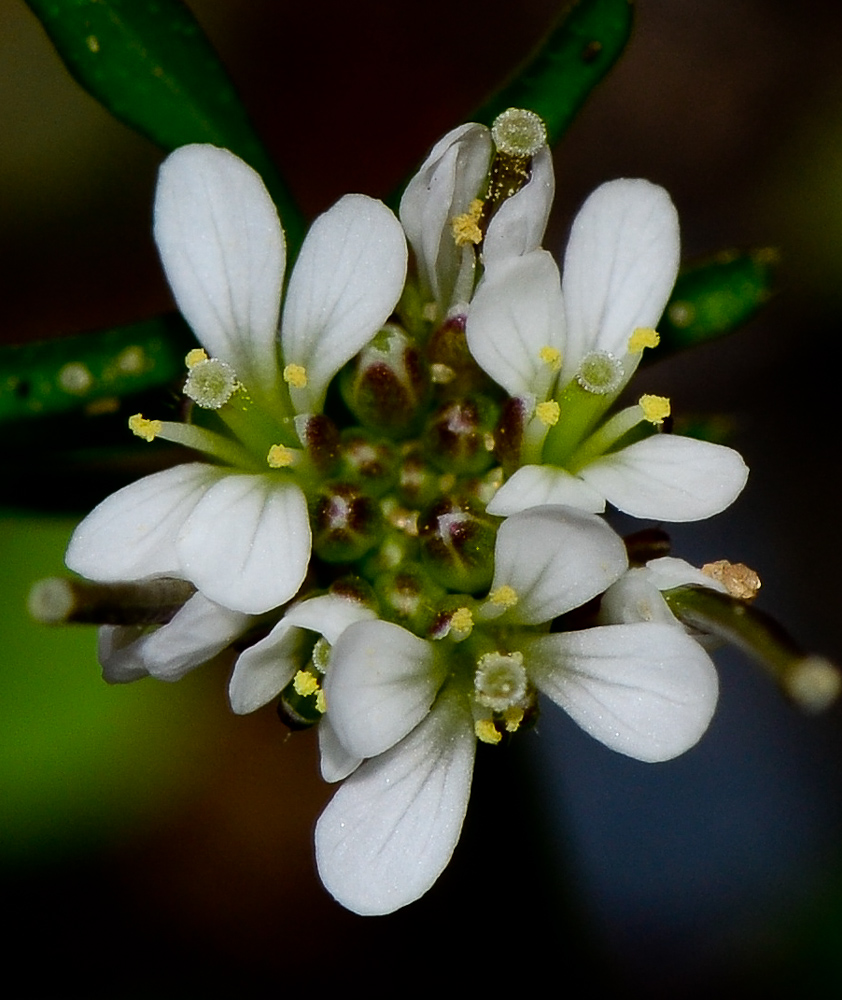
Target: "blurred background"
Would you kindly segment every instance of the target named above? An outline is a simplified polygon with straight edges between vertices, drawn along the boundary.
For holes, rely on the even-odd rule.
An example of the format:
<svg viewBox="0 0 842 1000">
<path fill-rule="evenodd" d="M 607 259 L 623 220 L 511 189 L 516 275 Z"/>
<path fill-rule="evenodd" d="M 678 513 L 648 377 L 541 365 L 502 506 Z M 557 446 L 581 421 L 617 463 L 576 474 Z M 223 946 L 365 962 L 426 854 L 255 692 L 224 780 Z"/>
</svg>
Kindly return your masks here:
<svg viewBox="0 0 842 1000">
<path fill-rule="evenodd" d="M 536 731 L 504 750 L 481 747 L 468 823 L 449 870 L 423 901 L 391 917 L 362 919 L 340 909 L 321 888 L 312 864 L 312 826 L 331 790 L 319 781 L 313 734 L 288 736 L 270 708 L 240 719 L 226 709 L 224 665 L 195 673 L 173 687 L 151 681 L 110 689 L 99 679 L 93 631 L 36 627 L 25 618 L 25 596 L 34 579 L 61 571 L 64 545 L 82 510 L 66 510 L 59 473 L 23 511 L 17 482 L 0 483 L 7 507 L 0 509 L 0 860 L 11 957 L 31 970 L 20 996 L 60 995 L 65 988 L 118 997 L 314 989 L 358 982 L 373 995 L 404 989 L 409 976 L 421 990 L 537 984 L 546 968 L 556 989 L 584 982 L 652 997 L 701 995 L 718 986 L 834 997 L 842 985 L 842 720 L 839 707 L 815 720 L 798 715 L 753 664 L 729 650 L 717 655 L 723 693 L 713 726 L 696 749 L 667 765 L 646 765 L 612 754 L 548 706 Z M 732 509 L 712 521 L 671 530 L 675 553 L 697 563 L 724 558 L 751 564 L 764 580 L 759 606 L 780 618 L 805 646 L 842 662 L 840 485 L 838 342 L 842 310 L 842 6 L 834 0 L 638 0 L 636 26 L 628 51 L 556 150 L 557 198 L 547 248 L 561 252 L 573 213 L 593 186 L 616 176 L 644 176 L 669 188 L 678 207 L 688 259 L 729 247 L 777 246 L 783 261 L 777 298 L 742 332 L 649 370 L 640 388 L 670 395 L 675 411 L 727 413 L 736 419 L 733 442 L 753 469 L 748 488 Z M 528 53 L 559 9 L 552 0 L 428 0 L 423 4 L 193 0 L 189 4 L 221 54 L 268 147 L 309 214 L 318 213 L 348 190 L 383 196 Z M 160 151 L 115 121 L 73 82 L 23 0 L 0 0 L 0 334 L 5 344 L 52 338 L 153 316 L 172 307 L 150 236 L 151 204 Z"/>
</svg>

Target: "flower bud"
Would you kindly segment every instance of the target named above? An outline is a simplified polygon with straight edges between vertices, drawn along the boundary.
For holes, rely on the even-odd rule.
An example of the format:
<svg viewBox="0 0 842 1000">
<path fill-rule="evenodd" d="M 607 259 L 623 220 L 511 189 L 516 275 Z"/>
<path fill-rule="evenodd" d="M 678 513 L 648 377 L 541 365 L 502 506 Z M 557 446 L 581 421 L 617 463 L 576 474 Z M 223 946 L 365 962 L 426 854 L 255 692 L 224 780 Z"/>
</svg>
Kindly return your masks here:
<svg viewBox="0 0 842 1000">
<path fill-rule="evenodd" d="M 324 486 L 311 502 L 310 520 L 313 533 L 313 550 L 318 557 L 329 563 L 351 562 L 362 556 L 378 542 L 382 529 L 380 513 L 377 502 L 350 484 L 334 483 Z"/>
<path fill-rule="evenodd" d="M 427 345 L 426 352 L 433 382 L 440 387 L 448 395 L 463 395 L 488 384 L 488 377 L 475 361 L 469 350 L 465 334 L 466 315 L 456 314 L 449 318 L 432 333 Z"/>
<path fill-rule="evenodd" d="M 375 592 L 380 601 L 382 619 L 394 621 L 418 635 L 426 634 L 436 617 L 441 602 L 446 592 L 422 569 L 415 564 L 408 565 L 378 575 L 374 581 Z"/>
<path fill-rule="evenodd" d="M 322 414 L 311 414 L 296 418 L 296 429 L 299 437 L 315 467 L 323 474 L 328 474 L 336 468 L 339 457 L 339 431 L 331 419 Z"/>
<path fill-rule="evenodd" d="M 429 394 L 430 384 L 427 366 L 416 346 L 400 327 L 390 324 L 382 329 L 372 341 L 343 371 L 340 382 L 344 402 L 363 426 L 394 439 L 405 437 L 416 429 Z"/>
<path fill-rule="evenodd" d="M 444 498 L 424 512 L 419 520 L 419 531 L 423 564 L 432 578 L 443 586 L 461 593 L 473 593 L 488 589 L 493 577 L 497 519 L 485 514 L 479 505 L 467 499 Z"/>
<path fill-rule="evenodd" d="M 432 414 L 424 434 L 424 441 L 431 461 L 443 471 L 463 475 L 477 475 L 486 470 L 493 462 L 494 437 L 492 431 L 497 418 L 497 408 L 485 397 L 477 395 L 449 401 L 441 406 Z"/>
<path fill-rule="evenodd" d="M 372 435 L 358 428 L 347 428 L 342 434 L 339 449 L 340 470 L 339 474 L 344 481 L 357 484 L 370 496 L 380 497 L 392 486 L 397 476 L 397 454 L 395 448 L 387 441 Z"/>
</svg>

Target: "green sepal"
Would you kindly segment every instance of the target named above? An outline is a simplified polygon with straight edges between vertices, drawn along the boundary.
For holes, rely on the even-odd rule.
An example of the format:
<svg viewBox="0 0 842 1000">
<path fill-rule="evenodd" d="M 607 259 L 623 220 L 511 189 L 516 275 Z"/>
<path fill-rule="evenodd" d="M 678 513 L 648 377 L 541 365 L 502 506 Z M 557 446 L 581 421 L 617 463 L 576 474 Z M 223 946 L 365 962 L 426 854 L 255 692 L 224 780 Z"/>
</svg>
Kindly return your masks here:
<svg viewBox="0 0 842 1000">
<path fill-rule="evenodd" d="M 229 149 L 250 164 L 262 176 L 279 210 L 286 234 L 288 250 L 293 256 L 304 237 L 304 219 L 254 130 L 226 72 L 197 21 L 181 0 L 27 0 L 74 78 L 119 119 L 168 151 L 188 143 L 209 143 Z"/>
<path fill-rule="evenodd" d="M 630 0 L 581 0 L 562 14 L 545 38 L 505 85 L 467 119 L 491 126 L 496 116 L 510 107 L 532 110 L 542 118 L 547 128 L 548 141 L 551 146 L 558 142 L 590 93 L 613 66 L 627 43 L 632 28 L 633 8 Z"/>
<path fill-rule="evenodd" d="M 648 363 L 685 349 L 726 335 L 750 319 L 772 295 L 779 256 L 775 250 L 766 248 L 746 252 L 724 251 L 709 259 L 684 270 L 679 276 L 667 307 L 658 327 L 661 339 L 657 347 L 644 353 L 643 362 Z"/>
<path fill-rule="evenodd" d="M 161 388 L 176 380 L 185 372 L 184 356 L 196 343 L 188 327 L 176 313 L 122 327 L 106 329 L 98 332 L 23 345 L 0 347 L 0 422 L 5 423 L 92 409 L 106 401 Z"/>
</svg>

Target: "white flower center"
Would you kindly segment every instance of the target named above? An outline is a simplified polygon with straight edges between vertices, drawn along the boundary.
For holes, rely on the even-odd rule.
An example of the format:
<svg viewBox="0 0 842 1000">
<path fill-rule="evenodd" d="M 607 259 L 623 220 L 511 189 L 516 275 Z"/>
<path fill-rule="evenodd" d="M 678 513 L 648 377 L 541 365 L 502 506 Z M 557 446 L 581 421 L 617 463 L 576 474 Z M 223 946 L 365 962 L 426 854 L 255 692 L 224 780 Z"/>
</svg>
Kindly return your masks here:
<svg viewBox="0 0 842 1000">
<path fill-rule="evenodd" d="M 219 409 L 227 402 L 238 386 L 237 377 L 232 367 L 219 359 L 212 358 L 200 361 L 191 367 L 184 386 L 184 393 L 201 407 L 211 409 Z"/>
<path fill-rule="evenodd" d="M 580 386 L 589 392 L 600 395 L 611 393 L 619 387 L 623 374 L 623 366 L 621 361 L 609 353 L 602 351 L 594 351 L 585 356 L 576 377 Z"/>
<path fill-rule="evenodd" d="M 517 651 L 507 654 L 496 652 L 485 654 L 478 661 L 474 680 L 475 694 L 479 703 L 496 712 L 504 712 L 522 702 L 527 692 L 528 679 L 523 663 L 523 654 Z"/>
</svg>

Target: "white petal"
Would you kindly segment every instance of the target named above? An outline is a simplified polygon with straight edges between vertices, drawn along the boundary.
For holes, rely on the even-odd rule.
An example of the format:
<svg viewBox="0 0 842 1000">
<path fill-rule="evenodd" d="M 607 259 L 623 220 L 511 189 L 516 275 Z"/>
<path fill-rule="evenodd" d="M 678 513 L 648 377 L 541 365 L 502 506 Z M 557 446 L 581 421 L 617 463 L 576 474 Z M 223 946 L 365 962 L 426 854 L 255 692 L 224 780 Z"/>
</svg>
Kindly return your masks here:
<svg viewBox="0 0 842 1000">
<path fill-rule="evenodd" d="M 635 568 L 628 571 L 602 595 L 598 616 L 599 624 L 630 624 L 640 622 L 659 622 L 678 627 L 679 625 L 654 582 L 653 574 L 644 568 Z"/>
<path fill-rule="evenodd" d="M 514 620 L 526 624 L 546 622 L 584 603 L 602 592 L 619 578 L 627 566 L 626 550 L 622 540 L 602 519 L 590 514 L 560 507 L 538 507 L 510 517 L 499 528 L 495 551 L 495 572 L 491 590 L 507 584 L 515 590 L 519 600 L 511 613 Z"/>
<path fill-rule="evenodd" d="M 231 364 L 248 389 L 270 397 L 278 382 L 277 332 L 279 307 L 285 264 L 284 240 L 276 209 L 258 174 L 232 153 L 209 145 L 187 145 L 176 150 L 162 163 L 156 192 L 154 234 L 162 262 L 179 309 L 209 354 Z"/>
<path fill-rule="evenodd" d="M 483 244 L 483 263 L 487 269 L 497 266 L 498 262 L 514 255 L 528 254 L 539 247 L 543 238 L 553 200 L 555 184 L 552 156 L 549 147 L 545 146 L 533 157 L 530 181 L 518 192 L 502 204 L 491 220 Z"/>
<path fill-rule="evenodd" d="M 337 737 L 328 714 L 322 717 L 318 726 L 318 737 L 320 753 L 320 770 L 323 780 L 332 783 L 342 780 L 355 771 L 362 761 L 362 758 L 349 754 L 342 745 Z"/>
<path fill-rule="evenodd" d="M 198 503 L 179 534 L 178 549 L 185 577 L 210 598 L 231 609 L 258 614 L 281 605 L 297 594 L 306 574 L 310 552 L 311 536 L 305 498 L 299 487 L 292 482 L 268 475 L 238 475 L 227 475 L 214 485 Z"/>
<path fill-rule="evenodd" d="M 102 669 L 102 676 L 107 683 L 114 684 L 128 683 L 149 676 L 149 672 L 142 660 L 136 653 L 136 642 L 147 633 L 143 626 L 115 626 L 105 625 L 98 630 L 97 643 L 97 657 Z"/>
<path fill-rule="evenodd" d="M 288 623 L 319 633 L 333 646 L 345 629 L 356 622 L 376 618 L 376 612 L 354 600 L 336 594 L 326 594 L 301 602 L 290 609 L 284 620 Z"/>
<path fill-rule="evenodd" d="M 595 350 L 607 351 L 620 358 L 626 355 L 629 336 L 637 327 L 655 327 L 664 309 L 676 278 L 679 260 L 680 243 L 677 213 L 666 191 L 644 180 L 624 179 L 603 184 L 590 195 L 574 221 L 566 252 L 562 287 L 567 318 L 567 349 L 561 377 L 563 383 L 574 375 L 584 355 Z"/>
<path fill-rule="evenodd" d="M 396 625 L 378 620 L 352 625 L 340 636 L 331 653 L 330 666 L 325 683 L 327 705 L 337 737 L 351 754 L 366 757 L 375 756 L 397 743 L 420 722 L 429 711 L 444 678 L 444 666 L 437 662 L 433 645 Z"/>
<path fill-rule="evenodd" d="M 409 183 L 402 197 L 399 211 L 400 219 L 415 254 L 423 288 L 445 311 L 450 304 L 461 255 L 453 237 L 452 218 L 468 211 L 472 200 L 478 196 L 489 168 L 491 152 L 490 132 L 485 126 L 467 123 L 450 132 L 434 146 L 425 162 Z"/>
<path fill-rule="evenodd" d="M 459 697 L 445 692 L 425 720 L 393 749 L 363 764 L 340 788 L 316 824 L 315 842 L 318 871 L 326 888 L 343 906 L 361 915 L 387 914 L 416 900 L 431 887 L 449 862 L 460 834 L 468 802 L 476 742 L 470 713 Z"/>
<path fill-rule="evenodd" d="M 655 762 L 671 759 L 692 747 L 706 731 L 715 709 L 719 685 L 713 664 L 700 646 L 680 629 L 668 624 L 643 623 L 598 627 L 579 632 L 550 635 L 537 640 L 528 650 L 528 671 L 536 685 L 565 710 L 588 733 L 612 749 L 643 761 Z"/>
<path fill-rule="evenodd" d="M 283 617 L 267 636 L 242 652 L 236 663 L 229 683 L 228 694 L 231 707 L 236 714 L 246 714 L 255 711 L 278 696 L 308 660 L 312 646 L 312 638 L 305 630 L 293 627 Z"/>
<path fill-rule="evenodd" d="M 681 586 L 692 585 L 705 587 L 716 590 L 722 593 L 727 593 L 727 589 L 722 583 L 683 560 L 675 557 L 666 556 L 651 560 L 645 566 L 650 575 L 653 583 L 660 590 L 666 590 Z"/>
<path fill-rule="evenodd" d="M 176 548 L 176 537 L 184 522 L 210 486 L 218 481 L 222 473 L 214 467 L 199 463 L 188 463 L 148 476 L 114 493 L 96 507 L 79 525 L 71 538 L 66 555 L 66 564 L 72 570 L 95 581 L 111 582 L 141 579 L 152 576 L 182 576 Z"/>
<path fill-rule="evenodd" d="M 306 238 L 289 283 L 282 321 L 282 342 L 285 363 L 305 367 L 308 383 L 305 389 L 291 389 L 294 404 L 299 412 L 313 412 L 320 408 L 328 384 L 333 375 L 371 339 L 390 315 L 401 293 L 406 273 L 407 251 L 402 228 L 392 212 L 379 201 L 362 195 L 347 195 L 314 222 Z"/>
<path fill-rule="evenodd" d="M 466 326 L 467 342 L 472 354 L 481 367 L 512 396 L 534 395 L 540 401 L 546 398 L 556 373 L 541 357 L 542 348 L 549 347 L 560 353 L 563 347 L 564 327 L 560 280 L 556 264 L 548 252 L 537 250 L 524 256 L 503 260 L 487 273 L 473 299 Z"/>
<path fill-rule="evenodd" d="M 619 510 L 637 517 L 678 522 L 707 518 L 727 508 L 739 495 L 747 481 L 748 469 L 737 451 L 723 446 L 678 435 L 658 434 L 594 461 L 580 470 L 579 475 Z"/>
<path fill-rule="evenodd" d="M 520 468 L 497 492 L 487 506 L 488 512 L 498 516 L 508 516 L 535 506 L 556 505 L 568 506 L 591 513 L 601 513 L 605 508 L 605 501 L 603 496 L 585 483 L 582 479 L 558 467 L 548 466 L 528 465 Z"/>
<path fill-rule="evenodd" d="M 145 673 L 164 681 L 176 681 L 193 669 L 211 659 L 227 647 L 248 628 L 252 620 L 249 616 L 219 606 L 198 592 L 186 602 L 169 623 L 153 631 L 146 632 L 127 644 L 131 630 L 121 629 L 100 636 L 99 654 L 106 680 L 119 682 L 131 679 L 130 673 L 141 676 Z"/>
</svg>

